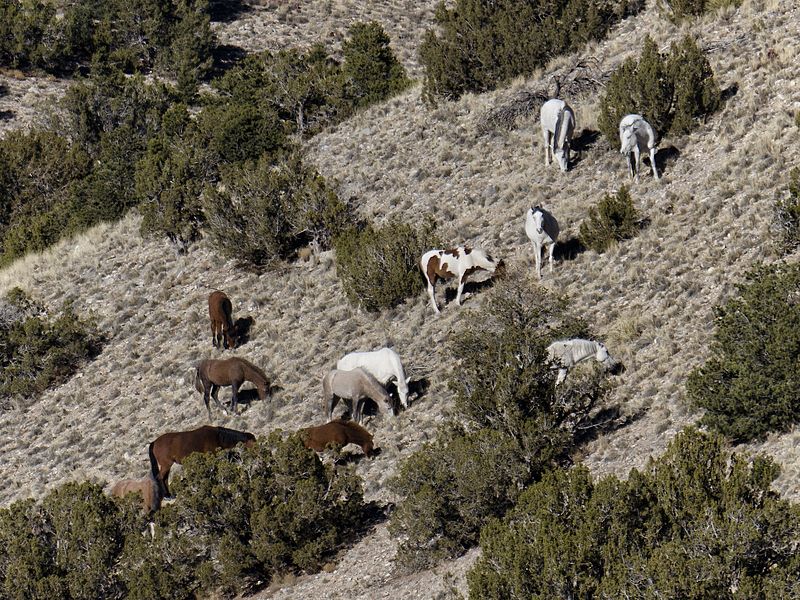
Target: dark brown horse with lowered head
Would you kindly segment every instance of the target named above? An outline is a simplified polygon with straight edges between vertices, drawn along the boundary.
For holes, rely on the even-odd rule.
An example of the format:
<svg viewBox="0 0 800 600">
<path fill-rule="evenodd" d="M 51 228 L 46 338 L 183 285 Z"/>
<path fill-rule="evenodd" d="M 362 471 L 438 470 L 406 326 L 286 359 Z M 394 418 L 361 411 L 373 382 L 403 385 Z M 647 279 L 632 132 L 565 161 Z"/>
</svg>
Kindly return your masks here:
<svg viewBox="0 0 800 600">
<path fill-rule="evenodd" d="M 350 443 L 359 445 L 367 458 L 374 454 L 373 436 L 363 427 L 351 421 L 345 421 L 337 419 L 323 425 L 306 428 L 300 430 L 301 437 L 306 447 L 322 453 L 329 444 L 335 444 L 342 447 Z"/>
<path fill-rule="evenodd" d="M 160 508 L 164 493 L 161 483 L 157 478 L 157 474 L 151 472 L 146 477 L 139 479 L 127 479 L 121 480 L 114 484 L 111 490 L 111 495 L 115 497 L 122 498 L 131 493 L 140 495 L 143 500 L 143 508 L 146 514 L 152 513 Z"/>
<path fill-rule="evenodd" d="M 210 294 L 208 300 L 208 304 L 212 335 L 212 345 L 218 348 L 221 344 L 226 348 L 235 348 L 237 344 L 232 317 L 232 303 L 228 297 L 224 292 L 217 290 Z"/>
<path fill-rule="evenodd" d="M 248 361 L 238 357 L 233 357 L 226 359 L 208 359 L 200 361 L 196 367 L 195 388 L 204 395 L 204 400 L 210 421 L 211 417 L 209 398 L 213 396 L 214 400 L 227 414 L 227 410 L 218 399 L 218 394 L 220 386 L 231 386 L 232 390 L 231 407 L 231 413 L 236 414 L 239 388 L 246 380 L 255 384 L 258 392 L 259 399 L 264 401 L 270 393 L 270 381 L 263 371 Z"/>
<path fill-rule="evenodd" d="M 255 436 L 251 433 L 220 427 L 206 425 L 197 429 L 180 432 L 169 432 L 161 435 L 149 445 L 148 449 L 152 474 L 163 487 L 165 496 L 171 496 L 168 487 L 168 478 L 171 467 L 175 463 L 180 464 L 185 457 L 195 452 L 210 452 L 220 448 L 227 449 L 234 447 L 237 443 L 243 443 L 250 448 L 256 441 Z"/>
</svg>

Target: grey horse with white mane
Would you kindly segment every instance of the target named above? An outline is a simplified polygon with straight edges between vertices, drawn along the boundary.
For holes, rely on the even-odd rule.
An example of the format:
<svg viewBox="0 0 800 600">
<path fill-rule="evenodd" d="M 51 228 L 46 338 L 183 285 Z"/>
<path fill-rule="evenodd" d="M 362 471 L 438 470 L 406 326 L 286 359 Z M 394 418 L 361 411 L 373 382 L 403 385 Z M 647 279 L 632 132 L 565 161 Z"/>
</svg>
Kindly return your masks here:
<svg viewBox="0 0 800 600">
<path fill-rule="evenodd" d="M 382 385 L 369 373 L 362 368 L 356 368 L 351 370 L 346 370 L 333 369 L 324 376 L 322 381 L 323 387 L 324 405 L 328 421 L 331 420 L 333 410 L 340 398 L 345 400 L 350 406 L 353 421 L 360 423 L 365 398 L 369 398 L 376 402 L 382 412 L 381 403 L 385 404 L 390 411 L 395 412 L 391 397 Z"/>
<path fill-rule="evenodd" d="M 556 386 L 563 382 L 569 370 L 582 361 L 592 358 L 604 365 L 612 374 L 618 374 L 624 370 L 622 364 L 612 358 L 604 343 L 578 338 L 555 341 L 548 346 L 547 351 L 548 359 L 558 371 Z"/>
<path fill-rule="evenodd" d="M 620 153 L 626 156 L 630 174 L 637 182 L 640 169 L 641 151 L 645 150 L 649 152 L 652 171 L 655 179 L 659 179 L 655 158 L 656 154 L 656 135 L 651 125 L 640 114 L 629 114 L 622 118 L 619 128 L 621 148 Z"/>
<path fill-rule="evenodd" d="M 537 273 L 537 276 L 541 279 L 542 247 L 549 248 L 549 268 L 552 273 L 553 269 L 553 258 L 555 245 L 560 231 L 558 222 L 552 214 L 539 206 L 527 209 L 525 224 L 525 231 L 533 246 Z"/>
<path fill-rule="evenodd" d="M 565 101 L 558 99 L 550 99 L 543 104 L 540 113 L 540 124 L 544 140 L 545 150 L 545 165 L 549 165 L 552 159 L 551 152 L 555 157 L 562 172 L 568 171 L 571 139 L 575 126 L 575 115 L 573 110 Z"/>
</svg>

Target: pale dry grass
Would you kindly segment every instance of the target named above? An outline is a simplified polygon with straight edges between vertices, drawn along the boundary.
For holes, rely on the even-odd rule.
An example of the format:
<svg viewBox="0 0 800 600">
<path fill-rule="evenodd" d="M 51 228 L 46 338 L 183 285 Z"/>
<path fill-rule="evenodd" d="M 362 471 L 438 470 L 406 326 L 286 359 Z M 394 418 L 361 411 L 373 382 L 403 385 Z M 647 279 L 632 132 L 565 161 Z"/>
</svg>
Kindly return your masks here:
<svg viewBox="0 0 800 600">
<path fill-rule="evenodd" d="M 201 242 L 179 257 L 165 242 L 140 239 L 137 216 L 115 225 L 101 225 L 74 241 L 66 241 L 43 255 L 28 257 L 0 272 L 0 293 L 17 284 L 54 309 L 67 299 L 95 318 L 110 340 L 100 356 L 66 384 L 33 400 L 29 407 L 0 414 L 2 469 L 9 484 L 0 493 L 3 504 L 45 491 L 71 479 L 107 480 L 142 475 L 147 469 L 146 444 L 163 431 L 196 427 L 207 419 L 200 396 L 191 387 L 190 367 L 199 358 L 222 355 L 210 345 L 205 298 L 214 287 L 224 289 L 234 302 L 234 317 L 254 316 L 251 342 L 233 352 L 263 366 L 284 388 L 274 398 L 274 418 L 257 400 L 237 417 L 226 418 L 215 408 L 213 422 L 261 434 L 321 423 L 320 377 L 343 353 L 393 344 L 412 373 L 429 376 L 430 390 L 397 418 L 379 415 L 366 422 L 384 452 L 374 460 L 357 462 L 369 500 L 394 501 L 385 484 L 401 460 L 434 436 L 437 425 L 452 411 L 452 394 L 445 383 L 453 365 L 446 342 L 464 325 L 466 311 L 449 304 L 436 319 L 423 294 L 379 315 L 363 314 L 346 304 L 329 255 L 317 267 L 292 266 L 264 275 L 243 272 Z M 610 39 L 591 49 L 605 71 L 637 52 L 646 32 L 664 48 L 687 28 L 706 46 L 722 87 L 738 84 L 740 90 L 694 134 L 660 143 L 679 152 L 658 183 L 647 172 L 631 191 L 636 206 L 650 222 L 638 235 L 601 255 L 588 251 L 558 262 L 554 274 L 544 271 L 543 286 L 571 297 L 574 312 L 584 317 L 627 367 L 610 398 L 632 419 L 629 425 L 588 445 L 584 460 L 594 473 L 623 475 L 663 450 L 676 432 L 699 417 L 686 407 L 682 393 L 687 374 L 706 359 L 713 326 L 712 308 L 730 296 L 743 273 L 759 260 L 772 260 L 770 222 L 775 194 L 786 186 L 789 167 L 800 164 L 800 146 L 792 115 L 799 109 L 797 92 L 800 9 L 788 0 L 768 0 L 767 13 L 745 8 L 677 28 L 650 10 L 619 25 Z M 567 175 L 544 165 L 537 124 L 532 121 L 512 131 L 478 134 L 479 118 L 527 82 L 519 80 L 510 88 L 430 109 L 422 104 L 419 86 L 306 142 L 310 159 L 365 216 L 381 221 L 394 216 L 416 224 L 434 214 L 443 240 L 480 245 L 511 263 L 532 267 L 530 245 L 523 231 L 523 215 L 530 203 L 542 203 L 560 219 L 563 240 L 574 237 L 590 206 L 628 181 L 623 158 L 600 138 Z M 444 590 L 442 569 L 396 580 L 390 573 L 395 547 L 381 525 L 328 572 L 305 578 L 268 594 L 283 597 L 430 597 L 429 590 Z M 800 434 L 797 429 L 745 449 L 772 453 L 785 468 L 775 487 L 786 497 L 800 500 Z M 580 128 L 596 120 L 596 97 L 574 103 Z M 474 552 L 453 564 L 461 592 Z M 478 308 L 491 289 L 467 299 L 465 308 Z M 778 39 L 788 48 L 772 60 L 766 52 Z M 288 38 L 290 28 L 279 35 L 264 31 L 264 44 Z M 358 3 L 333 3 L 331 10 L 345 12 Z M 358 10 L 377 10 L 378 3 L 364 3 Z"/>
</svg>

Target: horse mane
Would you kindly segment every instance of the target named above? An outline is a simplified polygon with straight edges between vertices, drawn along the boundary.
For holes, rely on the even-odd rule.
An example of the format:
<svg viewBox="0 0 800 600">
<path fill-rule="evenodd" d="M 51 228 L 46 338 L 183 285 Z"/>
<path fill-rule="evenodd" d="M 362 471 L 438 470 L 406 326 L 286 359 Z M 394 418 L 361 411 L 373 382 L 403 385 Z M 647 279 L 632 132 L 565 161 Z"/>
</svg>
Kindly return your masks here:
<svg viewBox="0 0 800 600">
<path fill-rule="evenodd" d="M 238 361 L 242 363 L 249 369 L 255 372 L 258 376 L 262 378 L 265 384 L 265 385 L 269 386 L 269 378 L 263 370 L 249 361 L 245 359 L 240 357 L 236 357 Z"/>
<path fill-rule="evenodd" d="M 217 427 L 218 439 L 221 445 L 226 446 L 228 445 L 233 446 L 241 442 L 245 442 L 249 440 L 255 439 L 252 433 L 240 431 L 223 427 Z"/>
<path fill-rule="evenodd" d="M 372 436 L 368 430 L 359 424 L 352 421 L 346 421 L 341 419 L 337 419 L 331 422 L 339 423 L 346 428 L 353 434 L 353 441 L 358 444 L 361 444 L 367 441 L 372 441 Z"/>
</svg>

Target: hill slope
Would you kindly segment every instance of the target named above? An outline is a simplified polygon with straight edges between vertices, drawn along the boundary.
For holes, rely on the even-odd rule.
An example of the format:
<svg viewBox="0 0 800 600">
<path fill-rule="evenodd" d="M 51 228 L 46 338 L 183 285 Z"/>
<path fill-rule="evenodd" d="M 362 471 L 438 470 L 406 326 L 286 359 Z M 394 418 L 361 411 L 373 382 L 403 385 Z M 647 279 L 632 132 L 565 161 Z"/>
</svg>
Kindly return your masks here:
<svg viewBox="0 0 800 600">
<path fill-rule="evenodd" d="M 346 304 L 329 255 L 315 268 L 294 265 L 260 276 L 236 269 L 201 242 L 179 257 L 166 242 L 140 238 L 137 217 L 133 214 L 118 224 L 100 226 L 83 236 L 0 271 L 0 294 L 17 284 L 54 309 L 67 299 L 80 311 L 92 315 L 110 338 L 101 355 L 68 383 L 0 416 L 4 505 L 73 479 L 113 480 L 142 474 L 147 470 L 146 444 L 164 430 L 192 428 L 207 421 L 202 401 L 191 385 L 191 363 L 221 353 L 211 348 L 205 300 L 212 289 L 224 289 L 234 302 L 234 317 L 254 316 L 250 342 L 233 352 L 263 366 L 284 388 L 273 400 L 274 414 L 255 400 L 239 416 L 227 418 L 215 410 L 214 423 L 265 434 L 275 428 L 290 430 L 323 421 L 319 378 L 343 353 L 393 343 L 413 375 L 427 374 L 432 386 L 400 417 L 376 416 L 366 423 L 385 452 L 375 459 L 357 464 L 369 499 L 394 501 L 384 485 L 400 461 L 432 437 L 453 403 L 446 383 L 451 363 L 443 344 L 469 313 L 449 304 L 436 319 L 423 295 L 378 316 L 361 313 Z M 588 251 L 558 263 L 553 275 L 546 271 L 542 284 L 571 298 L 574 307 L 627 366 L 610 399 L 629 417 L 627 425 L 587 446 L 584 459 L 594 473 L 623 475 L 662 451 L 675 432 L 698 417 L 683 406 L 685 375 L 705 359 L 713 325 L 712 307 L 728 297 L 743 273 L 759 260 L 772 260 L 770 225 L 775 195 L 785 188 L 790 167 L 800 165 L 800 145 L 793 115 L 800 109 L 800 8 L 791 0 L 767 0 L 676 28 L 651 9 L 619 25 L 608 40 L 587 50 L 604 72 L 638 50 L 646 32 L 663 48 L 688 29 L 701 41 L 723 88 L 739 85 L 723 109 L 692 135 L 660 142 L 669 156 L 661 183 L 646 174 L 631 190 L 638 208 L 651 222 L 639 236 L 600 256 Z M 505 89 L 430 109 L 421 104 L 419 87 L 308 141 L 310 159 L 325 177 L 337 180 L 340 197 L 354 197 L 361 213 L 374 218 L 398 217 L 415 221 L 434 214 L 443 239 L 480 245 L 514 264 L 530 266 L 533 258 L 522 228 L 524 212 L 530 204 L 542 203 L 560 219 L 564 239 L 574 236 L 590 205 L 628 181 L 623 158 L 600 139 L 586 150 L 568 174 L 544 167 L 537 123 L 531 118 L 514 131 L 480 134 L 477 126 L 486 111 L 508 100 L 517 89 L 545 85 L 550 74 Z M 477 553 L 413 577 L 395 578 L 390 569 L 395 546 L 381 525 L 327 572 L 287 582 L 264 596 L 303 598 L 446 597 L 454 587 L 464 591 L 463 573 Z M 776 487 L 786 496 L 800 501 L 800 428 L 751 448 L 772 454 L 784 467 Z M 579 128 L 594 128 L 596 98 L 572 98 Z M 487 291 L 468 299 L 464 308 L 478 308 Z M 554 69 L 578 60 L 576 55 L 552 65 Z"/>
</svg>

